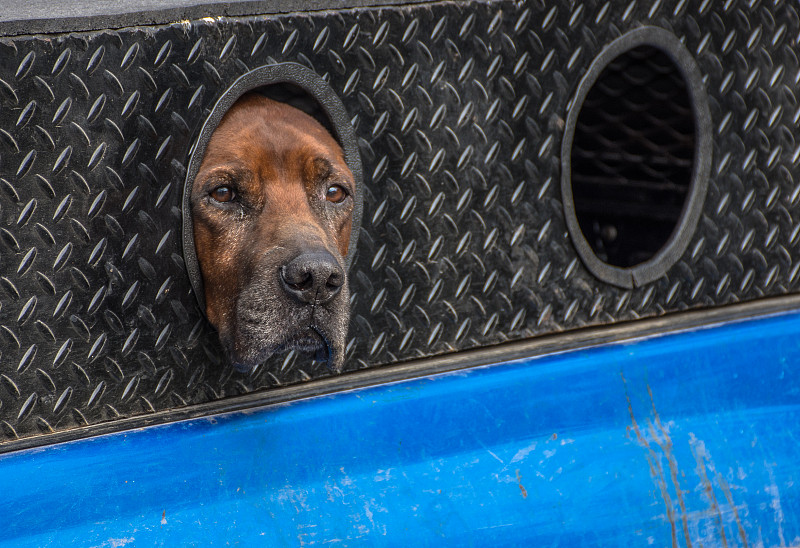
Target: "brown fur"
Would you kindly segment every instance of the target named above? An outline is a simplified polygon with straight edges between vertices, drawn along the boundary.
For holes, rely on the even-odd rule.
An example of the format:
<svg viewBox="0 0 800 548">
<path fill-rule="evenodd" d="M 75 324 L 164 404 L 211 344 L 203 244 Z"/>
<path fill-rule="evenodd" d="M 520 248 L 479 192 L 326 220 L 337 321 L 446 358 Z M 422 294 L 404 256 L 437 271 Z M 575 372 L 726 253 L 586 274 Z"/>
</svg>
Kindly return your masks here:
<svg viewBox="0 0 800 548">
<path fill-rule="evenodd" d="M 230 108 L 213 134 L 192 188 L 191 201 L 196 251 L 204 283 L 207 317 L 217 330 L 234 363 L 244 367 L 252 367 L 276 351 L 288 348 L 319 350 L 320 345 L 327 345 L 329 365 L 341 368 L 349 311 L 347 286 L 329 303 L 301 303 L 282 290 L 280 270 L 299 253 L 330 253 L 343 270 L 352 224 L 354 180 L 337 142 L 316 120 L 299 110 L 256 94 L 246 94 Z M 336 204 L 325 200 L 325 191 L 333 184 L 341 186 L 349 194 L 344 202 Z M 233 201 L 221 204 L 212 198 L 211 193 L 221 185 L 233 189 L 236 195 Z"/>
</svg>

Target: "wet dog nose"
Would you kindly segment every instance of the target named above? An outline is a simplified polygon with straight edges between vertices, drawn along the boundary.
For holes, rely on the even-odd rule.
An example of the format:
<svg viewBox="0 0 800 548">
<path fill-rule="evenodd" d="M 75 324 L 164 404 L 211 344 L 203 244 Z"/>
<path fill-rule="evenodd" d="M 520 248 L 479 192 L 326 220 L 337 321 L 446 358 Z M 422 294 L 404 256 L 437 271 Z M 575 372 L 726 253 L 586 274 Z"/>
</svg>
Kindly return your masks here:
<svg viewBox="0 0 800 548">
<path fill-rule="evenodd" d="M 334 257 L 329 252 L 312 252 L 300 254 L 280 269 L 280 277 L 285 291 L 302 302 L 308 303 L 315 302 L 322 304 L 328 302 L 340 291 L 345 279 L 344 272 Z"/>
</svg>

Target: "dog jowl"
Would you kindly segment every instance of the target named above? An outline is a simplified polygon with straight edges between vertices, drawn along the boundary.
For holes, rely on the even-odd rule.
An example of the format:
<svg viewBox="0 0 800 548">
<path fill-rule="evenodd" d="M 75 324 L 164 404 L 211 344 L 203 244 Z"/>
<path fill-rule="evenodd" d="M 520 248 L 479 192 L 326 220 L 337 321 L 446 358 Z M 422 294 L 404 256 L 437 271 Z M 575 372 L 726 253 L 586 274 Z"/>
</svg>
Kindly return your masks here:
<svg viewBox="0 0 800 548">
<path fill-rule="evenodd" d="M 219 333 L 222 343 L 236 367 L 246 370 L 266 360 L 272 354 L 291 349 L 311 352 L 337 372 L 343 366 L 349 314 L 349 295 L 345 265 L 354 211 L 355 181 L 338 143 L 318 121 L 296 108 L 250 92 L 230 108 L 211 137 L 191 190 L 191 207 L 196 254 L 203 279 L 207 317 Z"/>
</svg>

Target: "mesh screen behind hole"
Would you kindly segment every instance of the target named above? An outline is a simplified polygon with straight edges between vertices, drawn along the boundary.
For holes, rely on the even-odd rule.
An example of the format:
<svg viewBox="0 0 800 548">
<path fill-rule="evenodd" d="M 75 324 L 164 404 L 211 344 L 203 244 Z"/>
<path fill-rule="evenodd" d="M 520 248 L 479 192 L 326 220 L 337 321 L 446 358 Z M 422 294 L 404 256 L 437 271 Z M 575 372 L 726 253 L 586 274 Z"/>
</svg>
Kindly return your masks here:
<svg viewBox="0 0 800 548">
<path fill-rule="evenodd" d="M 576 215 L 584 236 L 599 259 L 614 266 L 631 267 L 650 259 L 666 244 L 681 215 L 692 177 L 695 141 L 695 125 L 687 86 L 677 66 L 663 51 L 650 46 L 639 46 L 619 56 L 604 69 L 587 95 L 578 116 L 571 154 L 572 184 Z"/>
</svg>

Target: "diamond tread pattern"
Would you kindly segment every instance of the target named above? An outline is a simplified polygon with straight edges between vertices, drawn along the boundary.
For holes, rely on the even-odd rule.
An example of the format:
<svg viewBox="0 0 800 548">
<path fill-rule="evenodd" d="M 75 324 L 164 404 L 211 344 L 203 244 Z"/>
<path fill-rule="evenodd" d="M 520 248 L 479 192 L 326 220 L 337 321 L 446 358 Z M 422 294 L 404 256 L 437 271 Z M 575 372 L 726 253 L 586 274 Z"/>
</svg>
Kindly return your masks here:
<svg viewBox="0 0 800 548">
<path fill-rule="evenodd" d="M 798 166 L 798 9 L 791 3 L 635 1 L 453 3 L 268 17 L 226 18 L 99 32 L 10 38 L 0 41 L 0 339 L 0 427 L 6 441 L 203 403 L 328 375 L 323 365 L 287 355 L 243 375 L 226 365 L 190 291 L 181 255 L 180 198 L 192 142 L 214 102 L 235 78 L 252 68 L 272 62 L 296 61 L 326 75 L 352 115 L 365 167 L 364 221 L 351 277 L 353 305 L 348 371 L 562 331 L 795 292 L 800 271 L 797 248 L 800 225 Z M 667 28 L 683 39 L 705 76 L 714 128 L 712 175 L 702 217 L 685 255 L 663 277 L 643 287 L 627 291 L 599 282 L 584 268 L 567 236 L 561 200 L 559 151 L 569 101 L 581 77 L 603 45 L 642 23 Z"/>
</svg>

